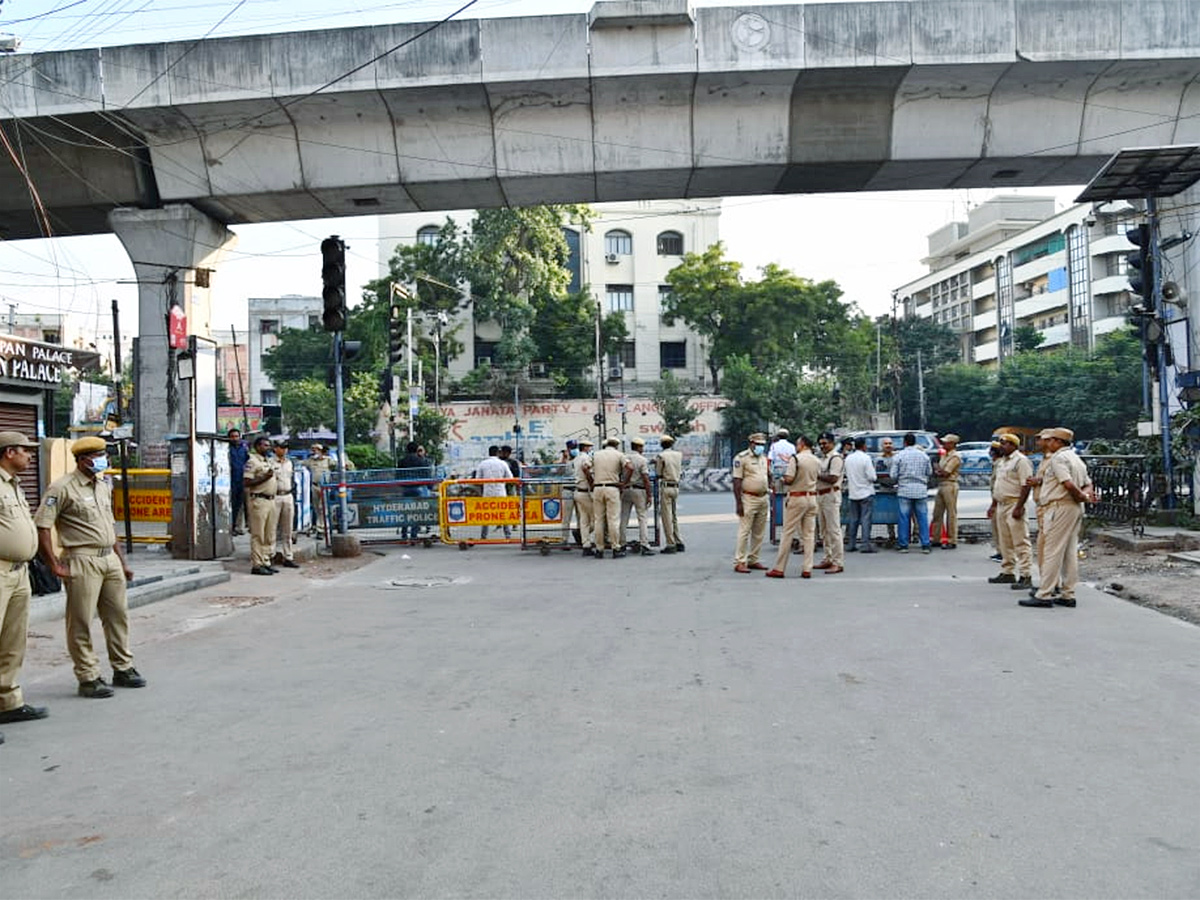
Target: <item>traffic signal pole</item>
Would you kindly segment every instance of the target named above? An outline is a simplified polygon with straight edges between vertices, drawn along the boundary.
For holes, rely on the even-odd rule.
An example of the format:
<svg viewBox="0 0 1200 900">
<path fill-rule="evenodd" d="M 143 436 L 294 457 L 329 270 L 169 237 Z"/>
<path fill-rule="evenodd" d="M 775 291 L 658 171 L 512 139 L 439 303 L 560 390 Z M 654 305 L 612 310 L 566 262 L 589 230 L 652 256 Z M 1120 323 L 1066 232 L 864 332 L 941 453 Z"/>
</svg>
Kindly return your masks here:
<svg viewBox="0 0 1200 900">
<path fill-rule="evenodd" d="M 1153 312 L 1159 323 L 1159 331 L 1155 345 L 1155 365 L 1158 382 L 1160 431 L 1163 462 L 1164 485 L 1163 508 L 1175 509 L 1175 497 L 1173 483 L 1173 466 L 1171 446 L 1170 413 L 1166 336 L 1165 329 L 1167 324 L 1166 309 L 1163 301 L 1162 254 L 1156 196 L 1150 195 L 1146 199 L 1150 236 L 1150 252 L 1152 271 L 1152 292 Z"/>
<path fill-rule="evenodd" d="M 342 331 L 333 333 L 333 345 L 335 377 L 336 437 L 338 448 L 338 492 L 339 514 L 338 532 L 341 536 L 348 533 L 348 511 L 346 473 L 344 402 L 344 374 L 343 357 L 344 341 Z"/>
</svg>

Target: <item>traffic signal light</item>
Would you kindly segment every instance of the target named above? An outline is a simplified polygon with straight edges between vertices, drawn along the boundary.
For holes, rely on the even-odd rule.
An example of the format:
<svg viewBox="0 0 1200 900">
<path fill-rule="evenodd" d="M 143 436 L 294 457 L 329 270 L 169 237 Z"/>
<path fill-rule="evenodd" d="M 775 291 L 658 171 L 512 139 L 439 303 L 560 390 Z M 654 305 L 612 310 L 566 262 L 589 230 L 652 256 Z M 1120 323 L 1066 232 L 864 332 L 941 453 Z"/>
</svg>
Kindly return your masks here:
<svg viewBox="0 0 1200 900">
<path fill-rule="evenodd" d="M 389 315 L 389 363 L 393 365 L 400 363 L 403 358 L 406 333 L 406 308 L 394 303 L 390 308 Z"/>
<path fill-rule="evenodd" d="M 1144 223 L 1126 231 L 1126 238 L 1139 249 L 1126 255 L 1129 286 L 1131 292 L 1147 301 L 1146 308 L 1152 308 L 1154 277 L 1150 226 Z"/>
<path fill-rule="evenodd" d="M 320 245 L 323 261 L 322 267 L 323 329 L 330 332 L 345 331 L 347 316 L 345 278 L 345 245 L 338 236 L 334 235 L 324 240 Z"/>
</svg>

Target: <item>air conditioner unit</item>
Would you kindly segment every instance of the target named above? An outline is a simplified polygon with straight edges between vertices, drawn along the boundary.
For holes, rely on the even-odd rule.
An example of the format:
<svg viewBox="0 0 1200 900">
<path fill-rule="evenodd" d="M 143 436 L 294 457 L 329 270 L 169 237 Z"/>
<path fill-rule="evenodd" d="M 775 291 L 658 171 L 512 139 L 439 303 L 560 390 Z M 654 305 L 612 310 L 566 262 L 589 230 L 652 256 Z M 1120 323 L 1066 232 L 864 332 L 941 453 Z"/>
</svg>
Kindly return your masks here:
<svg viewBox="0 0 1200 900">
<path fill-rule="evenodd" d="M 609 379 L 619 380 L 623 378 L 623 367 L 619 365 L 609 366 Z"/>
<path fill-rule="evenodd" d="M 476 369 L 485 366 L 490 366 L 492 362 L 491 356 L 477 356 L 475 363 Z"/>
<path fill-rule="evenodd" d="M 535 378 L 544 378 L 548 376 L 548 368 L 546 364 L 542 362 L 535 362 L 530 364 L 530 377 Z"/>
<path fill-rule="evenodd" d="M 605 257 L 607 263 L 611 264 L 615 264 L 619 262 L 618 254 L 614 253 L 607 253 Z"/>
</svg>

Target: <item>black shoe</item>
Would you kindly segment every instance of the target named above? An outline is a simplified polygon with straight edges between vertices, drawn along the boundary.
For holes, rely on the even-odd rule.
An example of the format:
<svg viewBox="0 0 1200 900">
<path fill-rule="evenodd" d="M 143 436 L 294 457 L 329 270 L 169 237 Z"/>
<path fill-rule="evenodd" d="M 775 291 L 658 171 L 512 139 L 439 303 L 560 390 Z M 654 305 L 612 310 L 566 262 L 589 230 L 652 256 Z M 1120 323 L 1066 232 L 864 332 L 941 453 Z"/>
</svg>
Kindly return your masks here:
<svg viewBox="0 0 1200 900">
<path fill-rule="evenodd" d="M 685 551 L 685 547 L 683 543 L 678 543 L 675 545 L 677 552 L 681 553 Z"/>
<path fill-rule="evenodd" d="M 114 692 L 112 688 L 101 677 L 90 681 L 80 682 L 78 689 L 78 694 L 83 697 L 99 699 L 113 696 Z"/>
<path fill-rule="evenodd" d="M 957 545 L 954 543 L 949 543 L 945 545 L 944 544 L 943 549 L 952 549 L 950 550 L 956 549 Z"/>
<path fill-rule="evenodd" d="M 595 555 L 595 550 L 591 547 L 584 547 L 582 551 L 582 557 L 591 557 Z"/>
<path fill-rule="evenodd" d="M 250 570 L 252 574 L 257 575 L 268 576 L 275 573 L 267 567 L 259 566 L 255 566 Z"/>
<path fill-rule="evenodd" d="M 273 575 L 279 573 L 279 570 L 272 565 L 265 567 L 269 574 Z"/>
<path fill-rule="evenodd" d="M 48 709 L 44 707 L 36 707 L 26 704 L 16 708 L 0 712 L 0 724 L 7 724 L 24 721 L 29 721 L 48 717 Z"/>
<path fill-rule="evenodd" d="M 674 545 L 665 545 L 660 552 L 662 554 L 673 554 L 678 552 Z"/>
<path fill-rule="evenodd" d="M 1027 598 L 1018 601 L 1019 605 L 1024 607 L 1043 608 L 1051 608 L 1054 604 L 1049 598 L 1045 599 L 1039 598 L 1031 592 L 1031 596 Z"/>
<path fill-rule="evenodd" d="M 1015 584 L 1017 580 L 1016 576 L 1010 573 L 1002 573 L 987 579 L 988 583 L 993 584 Z"/>
<path fill-rule="evenodd" d="M 856 546 L 852 546 L 848 548 L 847 547 L 846 552 L 851 553 L 858 552 L 857 548 Z"/>
<path fill-rule="evenodd" d="M 653 550 L 646 546 L 642 546 L 640 550 L 640 555 L 644 557 L 656 555 Z"/>
<path fill-rule="evenodd" d="M 1062 606 L 1068 608 L 1076 608 L 1076 600 L 1074 597 L 1066 598 L 1060 596 L 1056 596 L 1051 600 L 1054 605 Z"/>
<path fill-rule="evenodd" d="M 0 744 L 3 744 L 5 739 L 3 733 L 0 733 Z"/>
<path fill-rule="evenodd" d="M 286 568 L 300 568 L 299 564 L 298 564 L 293 560 L 284 560 L 281 565 Z"/>
<path fill-rule="evenodd" d="M 600 559 L 604 559 L 604 550 L 601 548 L 597 548 L 595 552 L 595 558 Z"/>
<path fill-rule="evenodd" d="M 1033 587 L 1031 579 L 1031 576 L 1021 576 L 1017 581 L 1013 582 L 1010 586 L 1012 590 L 1027 590 Z"/>
<path fill-rule="evenodd" d="M 995 561 L 1002 561 L 1003 557 L 1001 553 L 995 553 L 988 558 Z"/>
<path fill-rule="evenodd" d="M 622 549 L 612 551 L 612 558 L 614 559 L 625 558 L 627 555 L 627 550 Z"/>
<path fill-rule="evenodd" d="M 135 668 L 131 667 L 129 669 L 123 670 L 114 670 L 113 674 L 112 685 L 127 688 L 140 688 L 146 686 L 147 681 Z"/>
</svg>

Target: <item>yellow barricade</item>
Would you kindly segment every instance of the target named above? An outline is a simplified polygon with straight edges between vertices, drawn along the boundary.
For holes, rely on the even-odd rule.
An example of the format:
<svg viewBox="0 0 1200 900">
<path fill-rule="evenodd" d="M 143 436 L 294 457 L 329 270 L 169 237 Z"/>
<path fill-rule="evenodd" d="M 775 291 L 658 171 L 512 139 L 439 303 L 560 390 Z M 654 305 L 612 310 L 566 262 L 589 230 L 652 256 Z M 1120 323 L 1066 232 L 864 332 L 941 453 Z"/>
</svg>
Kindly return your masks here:
<svg viewBox="0 0 1200 900">
<path fill-rule="evenodd" d="M 129 481 L 128 490 L 130 518 L 134 530 L 133 539 L 134 543 L 166 543 L 170 541 L 169 526 L 172 516 L 171 472 L 166 468 L 133 468 L 127 470 Z M 123 524 L 125 520 L 125 487 L 120 469 L 111 471 L 113 482 L 113 514 L 118 525 L 118 539 L 123 540 Z"/>
</svg>

